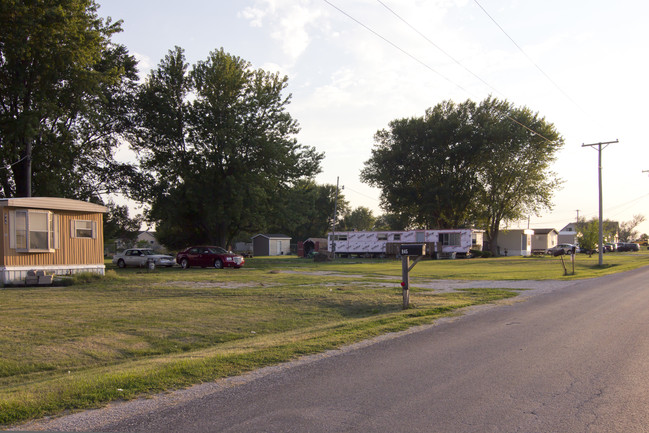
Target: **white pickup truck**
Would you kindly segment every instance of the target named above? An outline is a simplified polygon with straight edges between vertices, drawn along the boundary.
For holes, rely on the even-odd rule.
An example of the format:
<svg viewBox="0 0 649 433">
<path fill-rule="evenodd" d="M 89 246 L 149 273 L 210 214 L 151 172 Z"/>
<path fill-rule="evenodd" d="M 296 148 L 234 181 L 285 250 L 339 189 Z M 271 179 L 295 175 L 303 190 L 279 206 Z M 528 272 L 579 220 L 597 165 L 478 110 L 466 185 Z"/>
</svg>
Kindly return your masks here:
<svg viewBox="0 0 649 433">
<path fill-rule="evenodd" d="M 123 268 L 127 266 L 146 267 L 149 262 L 153 262 L 157 266 L 163 266 L 170 267 L 175 264 L 175 258 L 169 255 L 155 254 L 151 249 L 145 248 L 130 248 L 113 256 L 112 263 L 117 265 L 119 268 Z"/>
</svg>

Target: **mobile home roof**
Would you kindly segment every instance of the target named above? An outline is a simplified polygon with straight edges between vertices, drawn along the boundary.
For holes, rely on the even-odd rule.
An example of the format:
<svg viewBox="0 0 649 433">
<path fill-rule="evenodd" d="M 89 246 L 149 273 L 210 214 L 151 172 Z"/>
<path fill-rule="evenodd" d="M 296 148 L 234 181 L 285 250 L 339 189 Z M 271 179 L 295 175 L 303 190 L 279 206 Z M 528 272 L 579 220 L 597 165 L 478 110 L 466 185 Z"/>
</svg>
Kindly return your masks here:
<svg viewBox="0 0 649 433">
<path fill-rule="evenodd" d="M 23 198 L 8 198 L 0 199 L 0 207 L 15 207 L 24 208 L 47 209 L 92 212 L 101 213 L 105 213 L 109 210 L 104 206 L 92 203 L 76 200 L 63 198 L 49 197 L 27 197 Z"/>
</svg>

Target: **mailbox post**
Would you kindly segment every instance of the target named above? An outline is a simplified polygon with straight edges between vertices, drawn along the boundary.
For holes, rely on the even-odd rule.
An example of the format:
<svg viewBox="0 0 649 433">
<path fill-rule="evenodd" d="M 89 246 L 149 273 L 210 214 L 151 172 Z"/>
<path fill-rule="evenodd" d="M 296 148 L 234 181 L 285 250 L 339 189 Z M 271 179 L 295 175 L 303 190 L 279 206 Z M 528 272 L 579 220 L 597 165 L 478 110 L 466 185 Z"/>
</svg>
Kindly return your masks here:
<svg viewBox="0 0 649 433">
<path fill-rule="evenodd" d="M 407 244 L 405 245 L 401 245 L 400 250 L 400 254 L 402 257 L 402 281 L 401 285 L 403 290 L 403 309 L 409 308 L 409 272 L 426 253 L 426 244 Z M 415 256 L 417 257 L 410 266 L 410 256 Z"/>
</svg>

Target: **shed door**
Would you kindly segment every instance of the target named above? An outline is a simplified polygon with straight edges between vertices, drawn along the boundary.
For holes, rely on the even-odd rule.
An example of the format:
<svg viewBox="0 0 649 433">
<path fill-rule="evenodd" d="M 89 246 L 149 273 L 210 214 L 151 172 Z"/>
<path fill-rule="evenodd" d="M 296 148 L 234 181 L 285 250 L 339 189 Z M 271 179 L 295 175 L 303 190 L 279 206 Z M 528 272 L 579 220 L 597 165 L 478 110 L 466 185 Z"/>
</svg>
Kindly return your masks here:
<svg viewBox="0 0 649 433">
<path fill-rule="evenodd" d="M 282 251 L 282 241 L 279 241 L 278 239 L 277 244 L 277 255 L 281 255 Z"/>
</svg>

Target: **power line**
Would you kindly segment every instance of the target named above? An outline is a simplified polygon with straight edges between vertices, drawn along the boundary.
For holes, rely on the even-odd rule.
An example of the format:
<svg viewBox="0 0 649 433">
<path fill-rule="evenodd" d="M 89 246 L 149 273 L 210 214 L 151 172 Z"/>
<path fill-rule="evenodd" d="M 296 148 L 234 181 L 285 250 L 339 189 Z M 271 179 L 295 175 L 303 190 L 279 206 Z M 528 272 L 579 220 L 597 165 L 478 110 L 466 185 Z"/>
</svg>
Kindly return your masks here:
<svg viewBox="0 0 649 433">
<path fill-rule="evenodd" d="M 388 39 L 372 29 L 337 6 L 333 4 L 328 0 L 323 0 L 328 4 L 370 32 L 395 48 L 400 51 L 404 54 L 423 66 L 447 81 L 465 92 L 470 93 L 467 89 L 456 83 L 427 64 L 394 43 Z"/>
<path fill-rule="evenodd" d="M 372 29 L 337 6 L 333 4 L 328 0 L 322 0 L 370 32 L 417 62 L 465 92 L 471 96 L 475 96 L 470 92 L 459 84 L 448 78 L 424 62 L 408 52 L 377 32 Z M 513 118 L 507 113 L 503 111 L 502 113 L 503 117 L 524 128 L 533 134 L 538 136 L 549 143 L 553 143 L 555 141 L 549 139 L 540 133 L 527 126 Z"/>
<path fill-rule="evenodd" d="M 436 48 L 458 65 L 464 69 L 480 81 L 485 85 L 490 88 L 495 92 L 499 94 L 504 95 L 503 94 L 483 79 L 468 68 L 446 51 L 430 39 L 419 30 L 412 25 L 402 17 L 380 0 L 375 0 L 394 15 L 400 20 L 408 26 L 430 44 Z"/>
<path fill-rule="evenodd" d="M 558 85 L 526 52 L 504 29 L 487 11 L 478 1 L 479 0 L 474 0 L 474 2 L 490 19 L 501 31 L 518 49 L 542 75 L 544 75 L 549 82 L 560 92 L 578 108 L 585 114 L 589 117 L 592 117 Z"/>
<path fill-rule="evenodd" d="M 353 192 L 357 194 L 373 200 L 377 202 L 380 202 L 380 200 L 375 197 L 372 197 L 363 193 L 353 190 L 355 189 L 349 188 L 348 185 L 346 189 Z"/>
<path fill-rule="evenodd" d="M 24 160 L 28 158 L 27 154 L 26 156 L 23 157 L 17 161 L 8 165 L 10 167 L 14 167 L 12 166 L 16 165 Z"/>
</svg>

